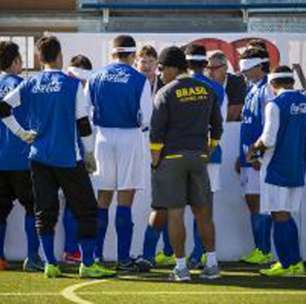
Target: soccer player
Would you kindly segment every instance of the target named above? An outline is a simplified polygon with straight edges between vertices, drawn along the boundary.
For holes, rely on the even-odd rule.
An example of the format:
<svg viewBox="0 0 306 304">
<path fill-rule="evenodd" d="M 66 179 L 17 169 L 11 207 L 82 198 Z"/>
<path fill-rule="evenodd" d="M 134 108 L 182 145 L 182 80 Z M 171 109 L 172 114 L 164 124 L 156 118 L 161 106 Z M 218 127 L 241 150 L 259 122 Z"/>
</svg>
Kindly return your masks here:
<svg viewBox="0 0 306 304">
<path fill-rule="evenodd" d="M 132 208 L 135 192 L 144 188 L 145 163 L 144 158 L 144 136 L 142 130 L 148 127 L 152 110 L 152 105 L 150 84 L 144 75 L 133 68 L 136 55 L 136 43 L 132 36 L 121 35 L 114 38 L 112 52 L 113 62 L 105 67 L 99 70 L 90 78 L 87 93 L 94 107 L 93 123 L 97 128 L 95 155 L 98 161 L 98 169 L 95 175 L 98 184 L 98 198 L 99 208 L 98 212 L 99 224 L 96 253 L 100 253 L 100 259 L 103 260 L 103 246 L 108 224 L 109 207 L 112 201 L 114 191 L 117 191 L 117 206 L 115 222 L 117 237 L 118 262 L 117 266 L 118 270 L 129 271 L 137 271 L 138 268 L 130 257 L 130 251 L 133 233 Z"/>
<path fill-rule="evenodd" d="M 244 191 L 245 199 L 251 215 L 251 222 L 253 235 L 255 244 L 255 248 L 246 256 L 242 257 L 242 261 L 253 264 L 262 264 L 271 262 L 273 257 L 271 253 L 271 216 L 269 215 L 260 213 L 260 198 L 259 175 L 260 164 L 258 160 L 255 160 L 251 163 L 247 161 L 245 157 L 251 145 L 255 143 L 262 132 L 264 123 L 263 114 L 266 103 L 274 97 L 269 87 L 267 81 L 267 74 L 269 71 L 269 63 L 268 54 L 265 50 L 257 48 L 252 48 L 244 51 L 240 60 L 240 69 L 247 79 L 252 85 L 250 86 L 242 113 L 242 120 L 240 134 L 240 155 L 236 167 L 237 172 L 240 173 L 241 183 Z"/>
<path fill-rule="evenodd" d="M 188 70 L 191 76 L 200 81 L 202 81 L 212 89 L 216 95 L 220 108 L 224 110 L 223 117 L 226 117 L 226 107 L 222 107 L 225 93 L 223 88 L 219 83 L 204 76 L 204 69 L 208 63 L 206 55 L 206 50 L 204 46 L 194 44 L 190 44 L 185 50 L 186 59 L 188 64 Z M 197 230 L 196 221 L 194 221 L 194 226 L 193 230 L 194 238 L 194 248 L 188 260 L 188 267 L 191 269 L 200 267 L 207 262 L 207 266 L 210 267 L 216 265 L 216 255 L 215 251 L 209 250 L 210 251 L 208 256 L 204 255 L 203 258 L 204 249 L 202 245 L 201 239 Z M 207 166 L 211 187 L 212 194 L 211 195 L 213 203 L 213 193 L 221 189 L 220 175 L 220 171 L 222 156 L 222 151 L 220 145 L 218 145 L 211 155 Z M 209 226 L 210 237 L 209 246 L 210 249 L 215 247 L 215 232 L 213 220 L 210 221 L 212 222 L 204 223 Z M 212 220 L 213 207 L 211 204 L 209 212 Z"/>
<path fill-rule="evenodd" d="M 225 99 L 221 107 L 226 109 L 221 112 L 228 114 L 224 118 L 225 121 L 240 121 L 240 117 L 242 108 L 244 104 L 247 88 L 244 78 L 233 74 L 228 72 L 228 64 L 227 59 L 224 53 L 217 51 L 210 55 L 208 59 L 208 64 L 206 67 L 207 74 L 209 78 L 217 82 L 222 85 L 225 90 Z"/>
<path fill-rule="evenodd" d="M 27 240 L 27 257 L 22 267 L 26 271 L 39 271 L 45 268 L 38 254 L 39 242 L 35 226 L 35 220 L 33 207 L 34 203 L 28 160 L 29 145 L 19 137 L 24 135 L 20 132 L 16 135 L 12 133 L 6 126 L 7 120 L 5 120 L 0 123 L 0 270 L 6 270 L 9 266 L 4 255 L 4 245 L 6 230 L 6 224 L 7 218 L 13 207 L 13 201 L 17 198 L 25 210 L 25 229 Z M 22 71 L 22 61 L 18 45 L 13 42 L 5 41 L 0 42 L 0 101 L 11 91 L 21 83 L 23 79 L 19 75 Z M 19 120 L 21 125 L 26 128 L 28 127 L 28 104 L 26 103 L 21 107 L 13 112 Z"/>
<path fill-rule="evenodd" d="M 65 263 L 72 264 L 79 263 L 81 259 L 81 254 L 79 250 L 77 239 L 77 233 L 76 220 L 73 215 L 71 210 L 68 206 L 69 202 L 65 207 L 64 211 L 63 222 L 65 234 L 65 239 L 63 259 Z M 68 69 L 68 73 L 70 76 L 78 78 L 82 83 L 84 87 L 92 72 L 92 64 L 89 58 L 85 56 L 80 54 L 75 56 L 71 58 L 70 63 Z M 83 145 L 79 139 L 79 144 L 82 155 Z"/>
<path fill-rule="evenodd" d="M 186 204 L 190 204 L 197 222 L 198 229 L 202 238 L 202 243 L 206 244 L 207 252 L 215 248 L 209 248 L 209 228 L 205 223 L 211 223 L 211 215 L 209 205 L 211 190 L 206 165 L 208 149 L 208 128 L 211 124 L 211 142 L 218 142 L 222 133 L 222 117 L 216 97 L 210 87 L 187 74 L 187 63 L 184 52 L 176 47 L 170 47 L 163 50 L 159 57 L 159 68 L 163 78 L 168 84 L 157 93 L 154 103 L 154 109 L 151 122 L 151 131 L 150 135 L 152 156 L 152 193 L 153 199 L 152 208 L 167 208 L 168 226 L 170 239 L 176 258 L 176 265 L 170 277 L 176 281 L 190 281 L 190 274 L 186 264 L 185 251 L 185 240 L 184 211 Z M 218 265 L 212 267 L 205 267 L 199 277 L 212 279 L 219 277 Z"/>
<path fill-rule="evenodd" d="M 139 266 L 144 263 L 146 263 L 148 267 L 143 268 L 148 269 L 156 265 L 159 266 L 168 266 L 175 265 L 175 259 L 171 245 L 169 240 L 168 231 L 168 226 L 166 222 L 161 230 L 154 226 L 155 219 L 159 216 L 157 210 L 152 210 L 150 216 L 150 222 L 145 230 L 145 234 L 143 246 L 143 253 L 141 257 L 136 261 Z M 156 51 L 153 47 L 149 45 L 145 45 L 140 50 L 137 55 L 137 69 L 144 74 L 145 74 L 150 82 L 151 86 L 152 95 L 154 96 L 160 88 L 164 85 L 160 77 L 157 73 L 158 59 L 158 55 Z M 156 254 L 156 250 L 158 242 L 160 237 L 160 233 L 162 233 L 163 241 L 164 245 L 162 250 Z M 149 141 L 148 137 L 144 138 Z M 149 173 L 150 175 L 150 168 Z"/>
<path fill-rule="evenodd" d="M 0 112 L 3 121 L 12 132 L 31 144 L 29 157 L 30 161 L 35 201 L 36 224 L 46 261 L 45 268 L 45 278 L 53 278 L 61 276 L 61 272 L 54 254 L 54 229 L 57 221 L 59 210 L 58 192 L 59 188 L 63 189 L 64 194 L 74 215 L 78 221 L 78 238 L 82 255 L 82 262 L 79 268 L 79 277 L 86 277 L 97 278 L 114 274 L 94 262 L 94 252 L 96 229 L 97 204 L 89 177 L 86 168 L 90 172 L 95 171 L 96 167 L 95 159 L 93 155 L 93 138 L 88 116 L 88 108 L 82 85 L 78 79 L 68 76 L 61 71 L 62 65 L 62 55 L 60 43 L 55 36 L 43 36 L 37 43 L 38 57 L 43 67 L 43 71 L 25 81 L 14 90 L 4 97 L 0 104 Z M 25 103 L 29 103 L 29 110 L 25 113 L 28 117 L 30 131 L 26 131 L 18 122 L 12 112 L 14 108 L 18 109 Z M 85 149 L 83 164 L 77 141 L 77 126 Z"/>
<path fill-rule="evenodd" d="M 269 81 L 276 96 L 273 100 L 266 105 L 265 112 L 265 125 L 262 134 L 256 142 L 249 156 L 253 156 L 257 151 L 264 153 L 260 173 L 261 211 L 271 213 L 272 215 L 274 231 L 273 236 L 275 247 L 279 262 L 272 265 L 270 269 L 261 270 L 260 273 L 267 276 L 294 276 L 304 274 L 304 266 L 300 254 L 297 225 L 292 215 L 293 212 L 298 212 L 300 208 L 300 204 L 304 194 L 306 157 L 306 97 L 300 92 L 294 89 L 294 79 L 292 70 L 286 66 L 278 66 L 269 76 Z"/>
</svg>

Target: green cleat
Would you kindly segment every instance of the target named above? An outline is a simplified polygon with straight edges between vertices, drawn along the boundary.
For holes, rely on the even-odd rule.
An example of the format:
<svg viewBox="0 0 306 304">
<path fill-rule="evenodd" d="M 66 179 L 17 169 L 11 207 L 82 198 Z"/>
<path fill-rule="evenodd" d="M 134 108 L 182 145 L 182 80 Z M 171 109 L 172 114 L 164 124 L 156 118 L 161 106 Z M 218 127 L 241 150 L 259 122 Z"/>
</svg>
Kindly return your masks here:
<svg viewBox="0 0 306 304">
<path fill-rule="evenodd" d="M 204 253 L 201 258 L 201 263 L 204 267 L 206 265 L 207 261 L 207 255 L 208 254 Z"/>
<path fill-rule="evenodd" d="M 283 268 L 280 262 L 278 262 L 274 264 L 268 269 L 264 269 L 260 270 L 260 274 L 270 277 L 291 277 L 303 275 L 305 271 L 303 262 L 300 262 L 294 265 L 289 266 L 287 269 Z"/>
<path fill-rule="evenodd" d="M 44 274 L 45 278 L 54 278 L 61 277 L 62 275 L 61 271 L 58 265 L 48 264 L 46 262 L 44 269 Z"/>
<path fill-rule="evenodd" d="M 86 266 L 82 263 L 81 262 L 79 269 L 79 276 L 82 278 L 103 278 L 112 277 L 116 275 L 116 272 L 112 270 L 108 269 L 104 267 L 100 264 L 95 263 L 90 266 Z"/>
<path fill-rule="evenodd" d="M 157 266 L 173 266 L 177 263 L 176 262 L 174 254 L 170 256 L 165 255 L 164 252 L 158 252 L 155 258 L 155 262 Z"/>
<path fill-rule="evenodd" d="M 253 250 L 247 256 L 243 257 L 242 257 L 241 261 L 251 264 L 265 264 L 270 263 L 273 261 L 273 257 L 272 253 L 265 254 L 259 249 L 257 248 Z"/>
</svg>

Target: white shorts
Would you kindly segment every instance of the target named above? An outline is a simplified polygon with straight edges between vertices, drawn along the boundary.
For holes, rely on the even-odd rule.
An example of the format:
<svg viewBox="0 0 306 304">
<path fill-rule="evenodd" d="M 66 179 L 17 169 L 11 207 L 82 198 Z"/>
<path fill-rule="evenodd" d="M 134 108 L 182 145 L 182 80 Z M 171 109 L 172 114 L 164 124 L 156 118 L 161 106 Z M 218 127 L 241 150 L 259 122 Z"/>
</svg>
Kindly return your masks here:
<svg viewBox="0 0 306 304">
<path fill-rule="evenodd" d="M 100 128 L 98 127 L 95 145 L 95 155 L 97 162 L 97 170 L 94 176 L 96 185 L 99 190 L 116 190 L 143 189 L 145 184 L 145 145 L 143 132 L 139 129 Z"/>
<path fill-rule="evenodd" d="M 221 164 L 208 163 L 207 168 L 210 181 L 211 189 L 212 192 L 215 192 L 221 190 L 221 178 L 220 174 L 221 168 Z"/>
<path fill-rule="evenodd" d="M 260 184 L 259 179 L 260 181 L 259 171 L 257 171 L 251 167 L 243 167 L 242 169 L 241 167 L 240 177 L 240 181 L 243 192 L 244 195 L 253 194 L 260 194 Z"/>
<path fill-rule="evenodd" d="M 305 194 L 305 187 L 293 187 L 295 188 L 282 187 L 266 183 L 265 181 L 267 169 L 269 163 L 272 156 L 271 153 L 266 152 L 265 156 L 264 156 L 260 172 L 260 188 L 261 192 L 260 211 L 263 213 L 269 213 L 275 211 L 299 212 L 301 202 Z"/>
</svg>

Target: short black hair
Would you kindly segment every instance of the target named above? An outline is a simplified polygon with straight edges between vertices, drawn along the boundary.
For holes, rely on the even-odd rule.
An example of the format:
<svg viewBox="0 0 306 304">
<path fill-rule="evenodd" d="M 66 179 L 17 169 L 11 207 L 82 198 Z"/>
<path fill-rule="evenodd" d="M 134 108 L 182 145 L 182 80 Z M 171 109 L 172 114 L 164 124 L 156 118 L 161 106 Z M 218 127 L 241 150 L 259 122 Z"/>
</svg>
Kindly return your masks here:
<svg viewBox="0 0 306 304">
<path fill-rule="evenodd" d="M 295 82 L 296 81 L 292 78 L 288 77 L 289 78 L 283 78 L 275 79 L 271 81 L 271 84 L 280 87 L 289 86 L 293 86 Z M 272 73 L 293 73 L 292 69 L 285 65 L 282 65 L 277 67 L 272 70 Z"/>
<path fill-rule="evenodd" d="M 116 37 L 115 38 L 113 41 L 113 46 L 114 48 L 121 47 L 136 47 L 136 43 L 133 37 L 129 35 L 120 35 Z M 115 53 L 116 55 L 119 59 L 124 58 L 126 58 L 131 54 L 136 52 L 118 52 L 120 53 Z"/>
<path fill-rule="evenodd" d="M 260 48 L 250 48 L 248 49 L 247 49 L 241 54 L 240 59 L 244 59 L 259 58 L 263 58 L 261 59 L 268 58 L 269 60 L 269 54 L 267 50 Z M 268 62 L 263 62 L 265 63 L 260 63 L 261 68 L 264 73 L 269 73 L 270 69 L 270 63 Z"/>
<path fill-rule="evenodd" d="M 80 68 L 86 70 L 91 70 L 93 69 L 92 64 L 89 58 L 83 55 L 79 54 L 71 58 L 70 62 L 70 66 Z"/>
<path fill-rule="evenodd" d="M 158 59 L 159 64 L 165 66 L 178 68 L 181 71 L 186 71 L 187 67 L 188 67 L 184 52 L 178 47 L 174 46 L 164 48 L 161 52 Z"/>
<path fill-rule="evenodd" d="M 197 44 L 188 44 L 184 51 L 185 55 L 201 55 L 206 56 L 206 50 L 205 46 Z M 207 64 L 207 60 L 200 61 L 196 60 L 188 60 L 187 58 L 188 66 L 188 67 L 192 69 L 195 68 L 204 68 Z"/>
<path fill-rule="evenodd" d="M 36 45 L 40 58 L 41 61 L 47 63 L 54 62 L 58 56 L 61 51 L 61 46 L 59 40 L 54 36 L 43 36 L 37 41 Z"/>
<path fill-rule="evenodd" d="M 267 51 L 267 47 L 265 41 L 261 39 L 251 39 L 247 44 L 247 49 L 254 48 L 260 48 Z"/>
<path fill-rule="evenodd" d="M 0 43 L 0 70 L 4 71 L 11 67 L 11 66 L 13 62 L 16 58 L 20 57 L 19 48 L 19 47 L 16 43 L 9 41 L 3 41 L 1 42 Z"/>
</svg>

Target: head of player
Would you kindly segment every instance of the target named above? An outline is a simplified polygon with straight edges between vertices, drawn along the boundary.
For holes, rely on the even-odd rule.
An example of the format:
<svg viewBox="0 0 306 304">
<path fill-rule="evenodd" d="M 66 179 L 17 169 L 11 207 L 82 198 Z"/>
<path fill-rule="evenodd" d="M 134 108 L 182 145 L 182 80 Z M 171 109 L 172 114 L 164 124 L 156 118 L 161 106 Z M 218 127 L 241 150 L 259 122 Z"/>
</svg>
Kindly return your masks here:
<svg viewBox="0 0 306 304">
<path fill-rule="evenodd" d="M 179 48 L 175 46 L 164 48 L 160 54 L 158 61 L 158 70 L 160 71 L 162 80 L 165 84 L 169 83 L 174 80 L 175 80 L 178 75 L 179 77 L 179 75 L 187 72 L 187 67 L 188 67 L 184 52 Z"/>
<path fill-rule="evenodd" d="M 63 65 L 63 59 L 61 47 L 59 40 L 54 36 L 42 36 L 44 37 L 40 38 L 36 45 L 38 57 L 41 64 L 45 69 L 62 69 Z"/>
<path fill-rule="evenodd" d="M 1 42 L 0 43 L 0 71 L 9 74 L 21 74 L 22 70 L 22 59 L 19 51 L 19 47 L 16 43 L 9 41 L 3 41 Z"/>
<path fill-rule="evenodd" d="M 264 78 L 265 75 L 269 73 L 270 70 L 269 55 L 267 51 L 261 48 L 253 48 L 249 49 L 246 49 L 242 54 L 240 58 L 239 64 L 241 73 L 242 73 L 246 76 L 247 80 L 252 82 L 255 83 Z"/>
<path fill-rule="evenodd" d="M 131 66 L 135 64 L 134 63 L 136 58 L 136 43 L 133 37 L 132 37 L 128 35 L 119 35 L 113 40 L 112 51 L 112 56 L 113 60 L 122 62 Z"/>
<path fill-rule="evenodd" d="M 154 78 L 155 79 L 158 62 L 158 56 L 157 52 L 153 46 L 149 45 L 144 45 L 138 53 L 136 62 L 137 70 L 141 72 L 146 75 L 149 79 Z"/>
<path fill-rule="evenodd" d="M 222 86 L 225 81 L 228 69 L 228 66 L 227 59 L 224 53 L 220 51 L 217 51 L 210 55 L 208 59 L 208 64 L 206 68 L 207 74 L 209 78 L 221 84 Z"/>
<path fill-rule="evenodd" d="M 253 39 L 249 41 L 246 47 L 247 49 L 260 48 L 267 51 L 267 47 L 265 41 L 260 39 Z"/>
<path fill-rule="evenodd" d="M 204 46 L 195 44 L 191 44 L 186 47 L 185 52 L 186 59 L 188 63 L 188 69 L 193 72 L 196 73 L 202 74 L 204 69 L 207 65 L 208 61 L 207 62 L 206 49 Z"/>
<path fill-rule="evenodd" d="M 83 55 L 79 54 L 80 55 L 73 56 L 70 61 L 70 63 L 68 69 L 68 74 L 73 77 L 75 77 L 81 80 L 84 86 L 86 82 L 90 77 L 92 73 L 92 68 L 93 70 L 92 64 L 89 58 Z"/>
<path fill-rule="evenodd" d="M 283 90 L 293 90 L 295 81 L 293 77 L 293 71 L 287 66 L 283 65 L 273 69 L 271 73 L 269 74 L 268 79 L 272 89 L 275 95 L 279 95 Z"/>
</svg>

